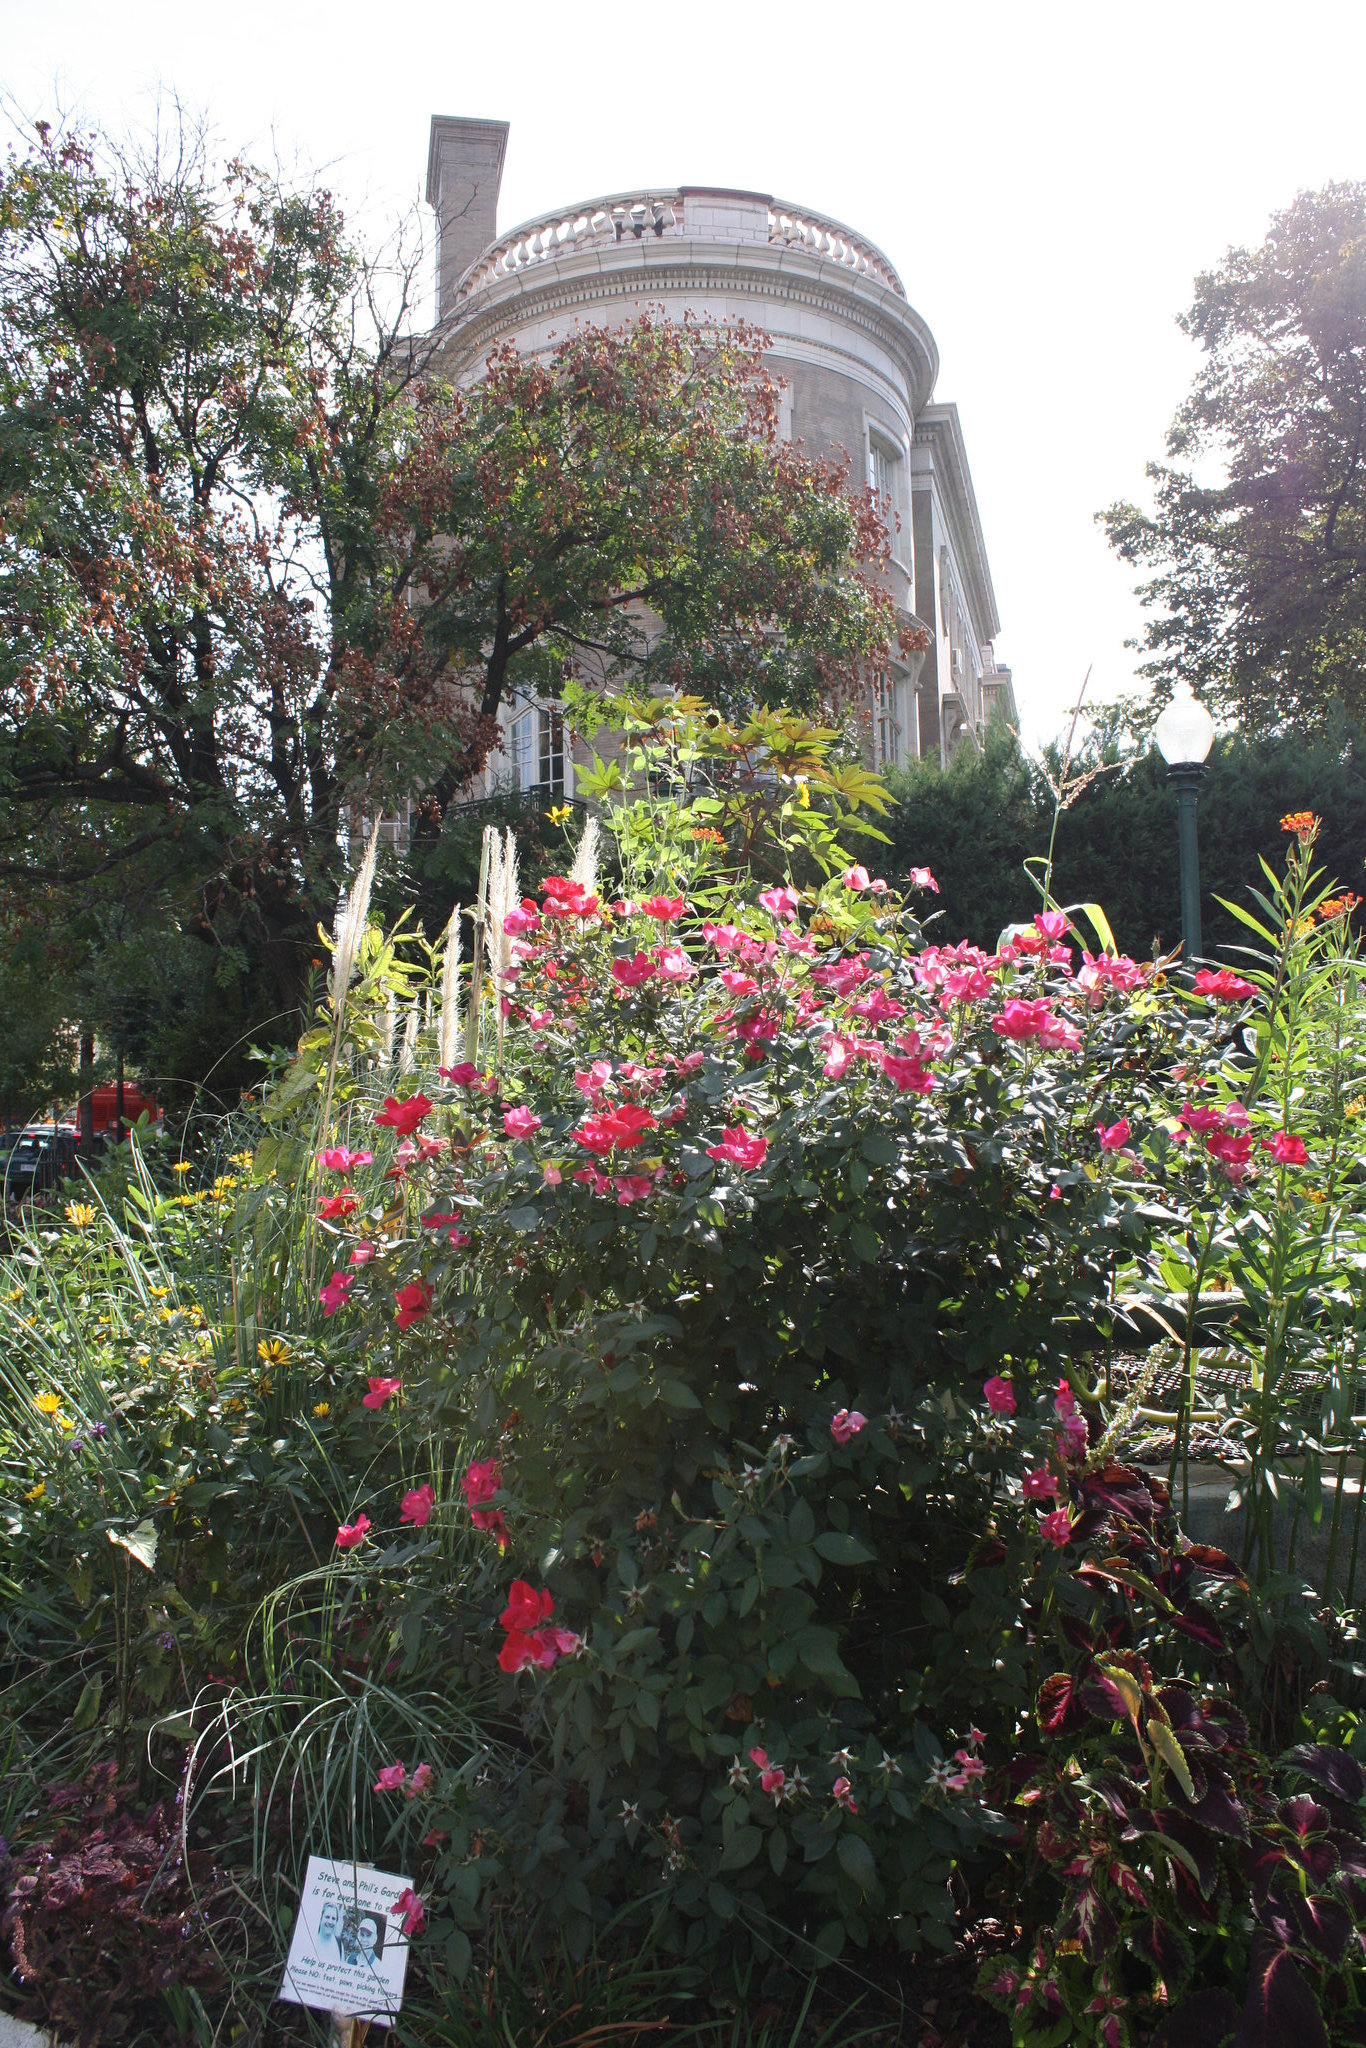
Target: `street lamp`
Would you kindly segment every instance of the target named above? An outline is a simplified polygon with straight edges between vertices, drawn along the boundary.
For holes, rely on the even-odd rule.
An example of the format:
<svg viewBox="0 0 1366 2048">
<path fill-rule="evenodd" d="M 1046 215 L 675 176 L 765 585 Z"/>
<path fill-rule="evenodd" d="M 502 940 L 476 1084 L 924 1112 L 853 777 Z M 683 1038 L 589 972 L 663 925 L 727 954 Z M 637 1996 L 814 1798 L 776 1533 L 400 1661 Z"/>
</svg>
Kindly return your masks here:
<svg viewBox="0 0 1366 2048">
<path fill-rule="evenodd" d="M 1184 966 L 1189 970 L 1202 952 L 1196 806 L 1199 786 L 1205 775 L 1205 762 L 1213 743 L 1215 727 L 1208 711 L 1194 696 L 1187 684 L 1181 683 L 1155 723 L 1154 735 L 1159 750 L 1168 765 L 1169 777 L 1177 792 L 1178 818 L 1179 874 Z"/>
</svg>

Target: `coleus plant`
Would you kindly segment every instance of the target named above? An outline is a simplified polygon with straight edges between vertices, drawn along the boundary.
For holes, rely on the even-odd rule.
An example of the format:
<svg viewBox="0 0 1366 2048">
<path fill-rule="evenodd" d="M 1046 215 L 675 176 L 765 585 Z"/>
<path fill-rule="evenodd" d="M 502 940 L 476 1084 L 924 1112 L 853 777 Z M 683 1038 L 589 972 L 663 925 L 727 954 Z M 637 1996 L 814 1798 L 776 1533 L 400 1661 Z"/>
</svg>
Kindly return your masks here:
<svg viewBox="0 0 1366 2048">
<path fill-rule="evenodd" d="M 1225 1683 L 1231 1622 L 1212 1604 L 1220 1589 L 1239 1589 L 1238 1569 L 1224 1552 L 1182 1538 L 1159 1480 L 1116 1462 L 1076 1475 L 1073 1538 L 1091 1553 L 1068 1570 L 1061 1557 L 1031 1605 L 1036 1640 L 1047 1661 L 1060 1661 L 1037 1691 L 1034 1740 L 996 1778 L 993 1789 L 1015 1830 L 1012 1864 L 1013 1911 L 1028 1933 L 1023 1952 L 984 1963 L 978 1989 L 1011 2019 L 1013 2040 L 1033 2048 L 1080 2041 L 1120 2048 L 1157 2036 L 1169 2048 L 1366 2042 L 1366 2008 L 1359 1995 L 1366 1910 L 1365 1773 L 1345 1750 L 1306 1742 L 1271 1760 L 1261 1752 Z M 1155 1667 L 1183 1639 L 1195 1648 L 1193 1674 L 1163 1678 Z"/>
</svg>

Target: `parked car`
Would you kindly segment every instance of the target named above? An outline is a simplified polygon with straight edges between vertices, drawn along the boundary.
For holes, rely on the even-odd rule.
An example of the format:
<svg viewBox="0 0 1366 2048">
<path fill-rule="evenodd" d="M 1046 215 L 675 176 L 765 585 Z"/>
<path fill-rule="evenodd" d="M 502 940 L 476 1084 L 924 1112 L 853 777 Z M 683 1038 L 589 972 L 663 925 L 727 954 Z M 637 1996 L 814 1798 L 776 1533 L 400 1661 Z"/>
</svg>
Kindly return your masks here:
<svg viewBox="0 0 1366 2048">
<path fill-rule="evenodd" d="M 4 1162 L 3 1195 L 6 1203 L 23 1201 L 52 1188 L 73 1169 L 77 1155 L 78 1135 L 73 1127 L 29 1126 L 18 1135 Z"/>
</svg>

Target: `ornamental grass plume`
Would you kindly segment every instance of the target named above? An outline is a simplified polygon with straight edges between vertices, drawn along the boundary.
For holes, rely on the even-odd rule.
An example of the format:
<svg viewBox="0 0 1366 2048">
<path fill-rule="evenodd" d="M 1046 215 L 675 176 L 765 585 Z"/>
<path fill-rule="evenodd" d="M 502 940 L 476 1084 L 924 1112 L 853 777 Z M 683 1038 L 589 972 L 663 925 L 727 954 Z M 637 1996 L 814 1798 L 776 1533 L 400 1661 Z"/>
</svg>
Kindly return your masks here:
<svg viewBox="0 0 1366 2048">
<path fill-rule="evenodd" d="M 569 874 L 569 879 L 579 884 L 585 896 L 593 896 L 597 891 L 600 833 L 597 818 L 589 816 L 584 827 Z"/>
<path fill-rule="evenodd" d="M 379 840 L 380 821 L 377 816 L 360 867 L 338 915 L 329 983 L 329 991 L 334 1013 L 340 1015 L 355 965 L 361 938 L 365 930 L 373 887 Z"/>
<path fill-rule="evenodd" d="M 452 912 L 446 931 L 442 970 L 439 1027 L 439 1066 L 451 1069 L 456 1064 L 461 1026 L 460 1014 L 461 908 L 458 903 Z"/>
</svg>

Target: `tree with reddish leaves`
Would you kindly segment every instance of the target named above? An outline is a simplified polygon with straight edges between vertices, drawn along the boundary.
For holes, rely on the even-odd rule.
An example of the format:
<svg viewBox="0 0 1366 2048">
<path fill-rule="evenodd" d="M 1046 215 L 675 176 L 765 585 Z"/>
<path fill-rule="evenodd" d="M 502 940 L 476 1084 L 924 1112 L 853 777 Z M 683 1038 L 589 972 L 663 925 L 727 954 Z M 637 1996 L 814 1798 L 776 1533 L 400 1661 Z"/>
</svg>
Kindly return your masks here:
<svg viewBox="0 0 1366 2048">
<path fill-rule="evenodd" d="M 427 704 L 382 702 L 347 668 L 347 621 L 378 572 L 376 509 L 423 353 L 410 342 L 412 266 L 385 269 L 390 303 L 380 305 L 378 271 L 345 243 L 341 215 L 326 191 L 292 190 L 241 164 L 218 175 L 192 139 L 134 160 L 80 137 L 57 138 L 44 127 L 27 156 L 11 155 L 0 178 L 0 886 L 21 901 L 41 886 L 82 914 L 101 898 L 136 910 L 149 931 L 171 925 L 207 941 L 224 971 L 254 979 L 257 1015 L 295 1002 L 321 917 L 330 923 L 343 861 L 340 832 L 348 799 L 401 786 L 422 749 L 449 750 Z"/>
<path fill-rule="evenodd" d="M 778 386 L 763 361 L 768 337 L 744 325 L 675 324 L 646 317 L 626 329 L 580 328 L 542 357 L 496 350 L 479 381 L 453 392 L 433 386 L 415 414 L 415 438 L 387 486 L 381 518 L 386 541 L 402 563 L 381 637 L 396 692 L 444 675 L 475 715 L 468 752 L 450 763 L 441 787 L 446 800 L 484 762 L 500 710 L 521 687 L 554 696 L 568 677 L 602 690 L 664 693 L 684 688 L 729 712 L 782 704 L 831 714 L 865 701 L 870 678 L 897 646 L 923 646 L 921 628 L 901 626 L 878 572 L 890 545 L 872 493 L 849 494 L 845 466 L 809 456 L 778 437 Z"/>
<path fill-rule="evenodd" d="M 250 984 L 246 1008 L 262 1019 L 295 1006 L 341 878 L 347 811 L 421 798 L 428 831 L 496 744 L 499 713 L 524 686 L 552 696 L 570 675 L 611 691 L 629 678 L 656 691 L 683 686 L 722 705 L 852 703 L 893 648 L 897 615 L 878 577 L 888 538 L 870 494 L 847 495 L 843 470 L 783 444 L 760 334 L 644 321 L 622 333 L 578 331 L 541 359 L 499 351 L 475 384 L 453 391 L 439 381 L 438 336 L 413 336 L 416 261 L 368 258 L 349 244 L 333 198 L 235 163 L 219 174 L 192 140 L 135 158 L 46 128 L 0 172 L 0 897 L 45 888 L 86 915 L 93 897 L 117 902 L 122 924 L 192 934 L 212 950 L 220 981 Z"/>
</svg>

